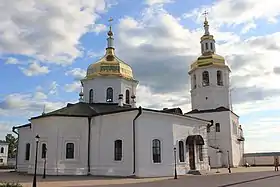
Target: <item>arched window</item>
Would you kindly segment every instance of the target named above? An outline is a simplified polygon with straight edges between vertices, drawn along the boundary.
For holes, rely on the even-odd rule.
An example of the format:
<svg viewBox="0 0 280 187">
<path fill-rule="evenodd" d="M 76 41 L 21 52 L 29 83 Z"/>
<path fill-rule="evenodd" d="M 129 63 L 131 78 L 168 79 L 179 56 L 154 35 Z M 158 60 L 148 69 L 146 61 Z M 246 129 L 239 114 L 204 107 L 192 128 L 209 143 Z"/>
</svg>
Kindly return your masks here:
<svg viewBox="0 0 280 187">
<path fill-rule="evenodd" d="M 211 50 L 215 50 L 213 48 L 213 43 L 211 41 L 210 46 Z"/>
<path fill-rule="evenodd" d="M 194 73 L 193 78 L 193 88 L 196 88 L 196 75 Z"/>
<path fill-rule="evenodd" d="M 4 147 L 1 147 L 1 149 L 0 153 L 4 153 Z"/>
<path fill-rule="evenodd" d="M 93 89 L 90 89 L 89 94 L 89 103 L 93 103 L 93 99 L 94 95 L 93 97 L 94 92 L 93 94 Z"/>
<path fill-rule="evenodd" d="M 222 73 L 219 69 L 217 72 L 217 85 L 222 86 L 223 85 L 222 74 Z"/>
<path fill-rule="evenodd" d="M 208 49 L 208 43 L 205 43 L 206 49 L 207 51 Z"/>
<path fill-rule="evenodd" d="M 30 143 L 28 143 L 26 144 L 25 155 L 25 160 L 27 160 L 27 162 L 30 158 Z"/>
<path fill-rule="evenodd" d="M 117 161 L 121 161 L 122 159 L 122 140 L 116 140 L 114 144 L 115 144 L 114 147 L 115 145 L 114 156 L 114 160 Z"/>
<path fill-rule="evenodd" d="M 209 72 L 208 71 L 204 71 L 202 74 L 202 80 L 203 78 L 202 82 L 203 80 L 202 85 L 205 86 L 209 86 Z"/>
<path fill-rule="evenodd" d="M 181 162 L 185 162 L 184 149 L 184 145 L 183 141 L 179 141 L 179 161 Z"/>
<path fill-rule="evenodd" d="M 74 143 L 67 143 L 66 146 L 66 159 L 74 159 Z"/>
<path fill-rule="evenodd" d="M 153 160 L 154 163 L 161 163 L 161 144 L 160 140 L 156 139 L 155 138 L 152 142 L 152 146 Z"/>
<path fill-rule="evenodd" d="M 220 123 L 217 123 L 216 122 L 215 127 L 216 132 L 220 132 Z"/>
<path fill-rule="evenodd" d="M 106 102 L 113 102 L 113 90 L 110 86 L 109 88 L 107 88 L 106 98 Z"/>
<path fill-rule="evenodd" d="M 47 148 L 45 143 L 42 144 L 42 148 L 41 152 L 42 150 L 41 154 L 41 158 L 46 158 L 46 154 Z"/>
<path fill-rule="evenodd" d="M 125 93 L 126 97 L 126 101 L 125 99 L 126 102 L 124 103 L 129 104 L 130 104 L 130 94 L 129 90 L 126 90 L 126 95 Z"/>
</svg>

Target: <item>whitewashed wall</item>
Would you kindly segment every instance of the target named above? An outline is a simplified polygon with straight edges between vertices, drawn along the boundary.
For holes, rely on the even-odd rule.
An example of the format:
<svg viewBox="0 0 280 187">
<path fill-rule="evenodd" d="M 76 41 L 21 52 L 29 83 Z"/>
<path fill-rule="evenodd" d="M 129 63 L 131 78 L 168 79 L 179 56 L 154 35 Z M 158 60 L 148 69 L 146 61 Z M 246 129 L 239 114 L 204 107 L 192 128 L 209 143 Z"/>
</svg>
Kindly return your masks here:
<svg viewBox="0 0 280 187">
<path fill-rule="evenodd" d="M 188 135 L 196 134 L 200 134 L 204 136 L 203 132 L 203 128 L 199 129 L 203 122 L 169 114 L 157 113 L 155 112 L 143 111 L 143 114 L 138 118 L 137 125 L 137 143 L 136 141 L 137 149 L 137 175 L 141 177 L 162 176 L 170 176 L 174 175 L 174 154 L 173 150 L 174 146 L 178 144 L 178 141 L 182 139 L 186 139 Z M 161 140 L 161 163 L 153 163 L 152 158 L 152 139 L 157 139 Z M 178 174 L 181 175 L 186 174 L 188 170 L 187 162 L 185 163 L 180 163 L 177 168 L 178 170 Z M 197 165 L 197 169 L 207 168 L 203 163 Z M 177 162 L 179 158 L 178 155 L 178 145 L 177 148 Z M 204 156 L 207 158 L 207 149 Z M 186 162 L 188 159 L 187 152 L 186 154 Z M 208 164 L 207 160 L 204 162 Z"/>
<path fill-rule="evenodd" d="M 133 175 L 133 166 L 132 139 L 132 130 L 133 120 L 138 113 L 138 110 L 134 111 L 119 113 L 96 117 L 92 119 L 91 136 L 91 174 L 94 175 L 120 176 L 129 176 Z M 121 161 L 114 161 L 114 141 L 119 139 L 123 141 L 123 156 Z"/>
<path fill-rule="evenodd" d="M 35 137 L 32 132 L 30 127 L 25 127 L 18 129 L 19 134 L 18 138 L 18 145 L 17 162 L 17 171 L 20 172 L 27 172 L 30 164 L 32 162 L 31 158 L 31 156 L 29 160 L 25 160 L 26 144 L 29 143 L 30 143 L 31 147 L 30 148 L 30 153 L 33 152 L 32 146 L 33 142 L 33 137 Z"/>
<path fill-rule="evenodd" d="M 84 94 L 84 98 L 86 102 L 89 102 L 89 93 L 90 89 L 94 89 L 94 102 L 97 103 L 106 103 L 106 91 L 108 87 L 112 87 L 114 92 L 113 93 L 113 103 L 118 103 L 118 100 L 119 94 L 123 94 L 125 100 L 125 92 L 127 89 L 130 90 L 130 96 L 132 95 L 136 95 L 136 89 L 137 83 L 119 78 L 117 78 L 119 79 L 107 77 L 109 78 L 101 77 L 103 78 L 97 78 L 90 80 L 83 80 L 84 90 L 83 89 Z"/>
<path fill-rule="evenodd" d="M 230 161 L 232 166 L 232 144 L 231 127 L 231 112 L 229 111 L 224 111 L 222 112 L 203 113 L 191 114 L 188 115 L 198 117 L 200 118 L 210 120 L 214 120 L 214 124 L 210 129 L 210 133 L 208 133 L 208 145 L 211 146 L 218 146 L 222 152 L 221 157 L 221 162 L 222 166 L 227 166 L 228 164 L 228 154 L 227 152 L 229 149 L 230 153 Z M 217 164 L 217 155 L 215 150 L 209 149 L 208 154 L 210 157 L 210 161 L 211 167 L 219 167 Z M 216 132 L 215 129 L 215 125 L 216 123 L 220 123 L 220 132 Z"/>
<path fill-rule="evenodd" d="M 217 67 L 208 67 L 204 68 L 200 68 L 194 71 L 190 74 L 192 80 L 195 73 L 196 77 L 196 85 L 197 85 L 196 89 L 192 89 L 191 91 L 191 95 L 192 109 L 196 109 L 201 110 L 217 108 L 218 107 L 223 106 L 227 108 L 231 108 L 231 104 L 229 92 L 229 72 L 227 67 L 215 68 Z M 202 75 L 203 71 L 208 71 L 209 73 L 209 81 L 210 85 L 208 86 L 202 86 Z M 217 83 L 217 70 L 218 70 L 222 71 L 223 79 L 223 85 L 225 86 L 218 86 Z M 195 82 L 191 80 L 192 84 Z"/>
<path fill-rule="evenodd" d="M 42 175 L 43 171 L 43 167 L 44 159 L 42 159 L 42 149 L 41 145 L 46 142 L 47 146 L 47 156 L 46 173 L 49 175 L 82 175 L 87 174 L 87 145 L 87 138 L 88 122 L 87 118 L 61 117 L 49 117 L 45 118 L 42 118 L 31 120 L 32 126 L 31 130 L 29 127 L 19 129 L 19 137 L 20 146 L 19 144 L 18 166 L 18 170 L 21 171 L 30 173 L 30 174 L 34 172 L 34 167 L 35 149 L 36 145 L 35 140 L 35 136 L 38 134 L 40 138 L 38 153 L 38 158 L 37 173 Z M 75 159 L 70 160 L 66 160 L 65 155 L 67 142 L 75 144 Z M 25 145 L 27 142 L 31 142 L 31 147 L 30 160 L 25 162 Z"/>
</svg>

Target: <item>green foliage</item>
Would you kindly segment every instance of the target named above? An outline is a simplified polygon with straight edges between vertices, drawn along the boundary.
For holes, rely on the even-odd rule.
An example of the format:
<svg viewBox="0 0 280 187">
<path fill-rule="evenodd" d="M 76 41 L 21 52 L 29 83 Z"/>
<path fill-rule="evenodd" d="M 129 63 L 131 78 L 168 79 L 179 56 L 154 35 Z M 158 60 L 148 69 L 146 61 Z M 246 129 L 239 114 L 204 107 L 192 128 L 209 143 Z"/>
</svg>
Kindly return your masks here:
<svg viewBox="0 0 280 187">
<path fill-rule="evenodd" d="M 1 182 L 0 180 L 0 187 L 24 187 L 22 185 L 18 183 L 13 183 L 15 182 L 11 183 L 7 182 Z"/>
<path fill-rule="evenodd" d="M 9 143 L 8 154 L 8 158 L 14 158 L 16 157 L 17 143 L 18 139 L 16 138 L 11 134 L 7 134 L 5 138 L 6 142 Z"/>
</svg>

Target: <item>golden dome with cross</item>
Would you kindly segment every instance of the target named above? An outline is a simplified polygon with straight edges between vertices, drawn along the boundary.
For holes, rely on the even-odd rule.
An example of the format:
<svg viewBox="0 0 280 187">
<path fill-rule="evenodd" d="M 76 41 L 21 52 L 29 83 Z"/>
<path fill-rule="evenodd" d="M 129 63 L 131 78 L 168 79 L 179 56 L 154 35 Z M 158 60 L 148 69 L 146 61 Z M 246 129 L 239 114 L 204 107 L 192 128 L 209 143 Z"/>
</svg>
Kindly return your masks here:
<svg viewBox="0 0 280 187">
<path fill-rule="evenodd" d="M 205 19 L 204 24 L 204 34 L 200 39 L 201 47 L 201 51 L 202 55 L 198 57 L 196 61 L 195 62 L 191 64 L 191 69 L 189 73 L 198 68 L 208 66 L 218 66 L 227 67 L 227 65 L 225 63 L 225 58 L 215 53 L 215 41 L 214 36 L 209 33 L 209 26 L 208 22 L 207 17 L 208 12 L 204 12 Z"/>
<path fill-rule="evenodd" d="M 108 31 L 107 46 L 105 55 L 100 59 L 96 62 L 88 66 L 87 73 L 85 79 L 92 79 L 96 77 L 119 77 L 124 78 L 128 80 L 135 80 L 133 76 L 133 72 L 131 67 L 115 55 L 115 49 L 113 45 L 113 41 L 114 41 L 111 23 L 113 20 L 111 17 L 109 21 L 110 23 L 110 30 Z"/>
</svg>

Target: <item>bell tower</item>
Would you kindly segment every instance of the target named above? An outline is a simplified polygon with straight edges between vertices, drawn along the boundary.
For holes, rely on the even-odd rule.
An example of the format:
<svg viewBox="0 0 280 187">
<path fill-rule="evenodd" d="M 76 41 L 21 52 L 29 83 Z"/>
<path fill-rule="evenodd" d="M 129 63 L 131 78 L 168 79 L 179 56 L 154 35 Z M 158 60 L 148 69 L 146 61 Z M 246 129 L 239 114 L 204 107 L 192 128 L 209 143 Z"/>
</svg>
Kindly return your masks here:
<svg viewBox="0 0 280 187">
<path fill-rule="evenodd" d="M 191 68 L 189 72 L 191 79 L 191 90 L 192 110 L 203 110 L 214 109 L 219 107 L 223 107 L 231 109 L 231 102 L 229 90 L 229 79 L 230 69 L 225 63 L 225 59 L 221 56 L 216 53 L 216 49 L 214 36 L 210 34 L 208 21 L 206 15 L 208 13 L 204 13 L 205 17 L 204 26 L 204 34 L 201 38 L 200 45 L 201 43 L 201 56 L 199 56 L 195 62 L 191 64 Z"/>
</svg>

